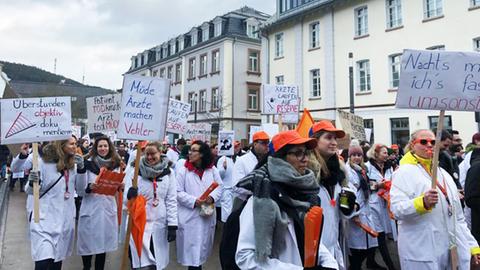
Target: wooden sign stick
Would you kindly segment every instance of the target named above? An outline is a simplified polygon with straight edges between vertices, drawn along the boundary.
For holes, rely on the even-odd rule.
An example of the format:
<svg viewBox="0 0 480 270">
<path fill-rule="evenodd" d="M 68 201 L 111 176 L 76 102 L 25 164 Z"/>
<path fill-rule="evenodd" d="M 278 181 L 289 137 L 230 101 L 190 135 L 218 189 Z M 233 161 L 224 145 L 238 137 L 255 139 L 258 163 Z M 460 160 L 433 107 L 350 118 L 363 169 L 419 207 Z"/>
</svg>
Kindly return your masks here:
<svg viewBox="0 0 480 270">
<path fill-rule="evenodd" d="M 279 117 L 278 122 L 279 132 L 282 132 L 283 130 L 283 117 L 281 113 L 277 116 Z"/>
<path fill-rule="evenodd" d="M 431 184 L 432 189 L 435 189 L 437 185 L 437 173 L 440 148 L 441 136 L 444 124 L 445 112 L 446 111 L 442 110 L 441 109 L 437 124 L 436 141 L 436 143 L 434 147 L 434 154 L 432 162 L 432 186 Z"/>
<path fill-rule="evenodd" d="M 127 269 L 128 261 L 128 256 L 129 244 L 133 220 L 132 221 L 132 216 L 129 214 L 128 218 L 127 229 L 125 237 L 124 248 L 121 267 L 122 270 L 126 270 Z M 142 152 L 141 146 L 141 141 L 137 141 L 136 153 L 134 175 L 132 182 L 132 187 L 137 188 L 138 186 L 139 163 Z"/>
<path fill-rule="evenodd" d="M 33 185 L 34 206 L 34 221 L 35 223 L 39 223 L 39 203 L 40 187 L 39 182 L 35 182 Z M 37 144 L 36 142 L 32 144 L 33 155 L 32 164 L 32 171 L 37 172 L 38 172 L 38 142 Z"/>
</svg>

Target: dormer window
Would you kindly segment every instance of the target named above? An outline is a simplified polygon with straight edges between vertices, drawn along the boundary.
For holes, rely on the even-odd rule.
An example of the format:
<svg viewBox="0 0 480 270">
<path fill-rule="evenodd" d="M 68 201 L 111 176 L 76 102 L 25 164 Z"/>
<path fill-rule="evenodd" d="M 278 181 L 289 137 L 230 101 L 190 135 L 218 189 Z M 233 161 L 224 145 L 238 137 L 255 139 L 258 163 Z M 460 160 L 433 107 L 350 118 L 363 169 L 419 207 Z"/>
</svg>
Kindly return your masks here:
<svg viewBox="0 0 480 270">
<path fill-rule="evenodd" d="M 246 27 L 247 33 L 246 33 L 248 37 L 258 39 L 259 37 L 259 32 L 258 34 L 259 28 L 259 23 L 256 19 L 252 18 L 250 18 L 246 20 Z"/>
<path fill-rule="evenodd" d="M 194 29 L 190 32 L 191 42 L 191 46 L 195 46 L 197 44 L 198 40 L 198 31 L 196 28 Z"/>
<path fill-rule="evenodd" d="M 180 51 L 184 49 L 184 38 L 182 35 L 178 40 L 178 51 Z"/>
<path fill-rule="evenodd" d="M 212 36 L 216 37 L 220 36 L 222 33 L 222 29 L 223 21 L 222 17 L 217 16 L 213 21 L 214 28 L 213 26 L 214 35 Z"/>
<path fill-rule="evenodd" d="M 209 23 L 204 23 L 202 26 L 202 41 L 207 41 L 209 37 Z"/>
<path fill-rule="evenodd" d="M 174 55 L 176 52 L 176 42 L 173 42 L 169 45 L 171 46 L 171 50 L 170 55 Z"/>
</svg>

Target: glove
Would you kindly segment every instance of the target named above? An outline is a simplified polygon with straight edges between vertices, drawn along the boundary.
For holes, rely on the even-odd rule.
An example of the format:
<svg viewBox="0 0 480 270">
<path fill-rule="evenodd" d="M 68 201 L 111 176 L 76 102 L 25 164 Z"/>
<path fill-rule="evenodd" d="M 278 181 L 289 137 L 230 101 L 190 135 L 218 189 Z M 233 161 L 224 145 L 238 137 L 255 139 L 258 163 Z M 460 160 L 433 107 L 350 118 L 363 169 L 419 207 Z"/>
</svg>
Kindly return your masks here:
<svg viewBox="0 0 480 270">
<path fill-rule="evenodd" d="M 74 158 L 75 163 L 77 166 L 77 170 L 81 170 L 84 169 L 84 161 L 83 157 L 79 155 L 75 155 Z"/>
<path fill-rule="evenodd" d="M 92 192 L 92 186 L 91 188 L 92 183 L 89 183 L 87 186 L 86 190 L 85 188 L 85 193 L 89 194 L 90 193 Z"/>
<path fill-rule="evenodd" d="M 31 171 L 28 177 L 29 185 L 31 187 L 33 187 L 34 183 L 40 183 L 40 181 L 39 172 L 37 171 Z"/>
<path fill-rule="evenodd" d="M 167 241 L 170 242 L 175 241 L 176 239 L 176 233 L 177 227 L 175 226 L 168 226 Z"/>
<path fill-rule="evenodd" d="M 355 207 L 355 205 L 356 197 L 354 192 L 348 188 L 342 188 L 340 195 L 340 209 L 344 215 L 348 216 L 349 215 L 354 211 Z"/>
<path fill-rule="evenodd" d="M 134 198 L 138 196 L 138 188 L 130 187 L 127 193 L 127 199 L 129 200 Z"/>
</svg>

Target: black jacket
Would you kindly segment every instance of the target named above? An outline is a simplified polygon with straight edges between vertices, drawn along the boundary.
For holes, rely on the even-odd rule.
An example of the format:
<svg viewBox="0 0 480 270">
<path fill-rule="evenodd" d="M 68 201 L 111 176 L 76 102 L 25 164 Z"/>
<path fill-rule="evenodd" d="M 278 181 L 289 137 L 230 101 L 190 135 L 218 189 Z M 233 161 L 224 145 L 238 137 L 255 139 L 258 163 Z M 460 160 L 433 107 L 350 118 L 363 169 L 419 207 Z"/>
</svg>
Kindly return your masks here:
<svg viewBox="0 0 480 270">
<path fill-rule="evenodd" d="M 471 208 L 471 230 L 474 237 L 476 238 L 477 242 L 480 242 L 480 162 L 477 161 L 472 163 L 470 168 L 467 173 L 465 184 L 465 201 L 467 205 Z"/>
</svg>

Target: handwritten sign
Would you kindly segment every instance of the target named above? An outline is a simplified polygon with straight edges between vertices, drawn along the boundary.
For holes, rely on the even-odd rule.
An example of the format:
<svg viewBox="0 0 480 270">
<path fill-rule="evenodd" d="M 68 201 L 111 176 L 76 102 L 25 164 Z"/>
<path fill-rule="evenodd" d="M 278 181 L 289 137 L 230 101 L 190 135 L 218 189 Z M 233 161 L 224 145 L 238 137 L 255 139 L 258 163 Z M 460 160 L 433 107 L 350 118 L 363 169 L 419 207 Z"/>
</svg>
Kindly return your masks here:
<svg viewBox="0 0 480 270">
<path fill-rule="evenodd" d="M 297 86 L 281 85 L 270 85 L 266 84 L 268 85 L 263 85 L 263 114 L 298 114 L 299 108 L 299 92 Z"/>
<path fill-rule="evenodd" d="M 228 130 L 221 130 L 223 131 L 219 131 L 218 140 L 218 155 L 221 156 L 230 156 L 234 154 L 234 139 L 235 135 L 234 131 Z"/>
<path fill-rule="evenodd" d="M 122 93 L 121 110 L 117 137 L 121 139 L 150 140 L 162 140 L 165 136 L 165 131 L 169 97 L 170 93 L 170 84 L 169 80 L 159 78 L 147 77 L 143 76 L 125 75 Z"/>
<path fill-rule="evenodd" d="M 401 108 L 434 110 L 475 111 L 480 111 L 480 53 L 460 52 L 413 50 L 405 50 L 402 57 L 400 83 L 395 107 Z"/>
<path fill-rule="evenodd" d="M 366 135 L 363 120 L 363 118 L 354 114 L 340 110 L 338 110 L 339 116 L 340 121 L 344 131 L 349 134 L 354 138 L 359 140 L 362 141 L 366 140 Z"/>
<path fill-rule="evenodd" d="M 297 111 L 293 113 L 283 114 L 282 115 L 282 123 L 285 124 L 297 124 L 299 120 L 299 114 L 298 109 L 297 107 Z M 278 115 L 274 115 L 274 121 L 275 123 L 279 123 L 280 117 L 280 115 L 276 114 Z M 298 105 L 297 106 L 298 108 Z"/>
<path fill-rule="evenodd" d="M 185 103 L 174 99 L 170 99 L 169 101 L 167 121 L 167 126 L 166 131 L 172 133 L 180 134 L 184 135 L 187 128 L 187 122 L 190 111 L 191 104 Z"/>
<path fill-rule="evenodd" d="M 87 107 L 88 123 L 87 130 L 88 128 L 88 133 L 93 133 L 111 131 L 117 130 L 118 128 L 120 111 L 121 107 L 121 94 L 112 94 L 110 95 L 98 96 L 86 98 Z"/>
<path fill-rule="evenodd" d="M 211 124 L 207 123 L 189 123 L 188 126 L 184 136 L 186 139 L 190 139 L 192 141 L 198 141 L 196 140 L 203 141 L 210 141 L 211 135 Z"/>
<path fill-rule="evenodd" d="M 81 126 L 76 125 L 72 125 L 72 134 L 78 139 L 82 138 L 81 137 Z"/>
<path fill-rule="evenodd" d="M 10 144 L 68 139 L 72 135 L 71 114 L 71 97 L 43 97 L 41 98 L 9 99 L 4 99 L 0 100 L 1 112 L 1 136 L 0 140 L 2 144 Z"/>
</svg>

